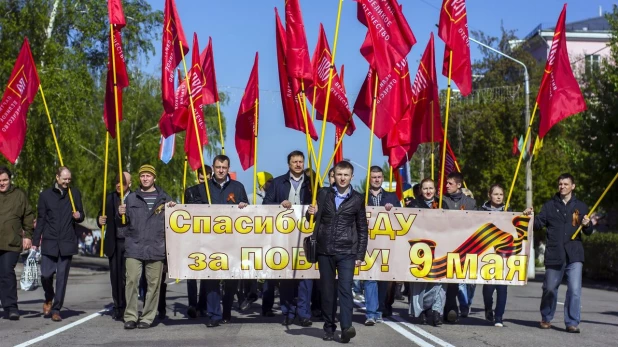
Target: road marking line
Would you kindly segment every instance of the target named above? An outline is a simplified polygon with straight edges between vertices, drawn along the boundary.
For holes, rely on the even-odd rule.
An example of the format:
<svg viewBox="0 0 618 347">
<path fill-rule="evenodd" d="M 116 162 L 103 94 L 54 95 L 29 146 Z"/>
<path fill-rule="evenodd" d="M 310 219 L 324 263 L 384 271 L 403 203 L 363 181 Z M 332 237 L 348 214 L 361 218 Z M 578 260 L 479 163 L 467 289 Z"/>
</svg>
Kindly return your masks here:
<svg viewBox="0 0 618 347">
<path fill-rule="evenodd" d="M 79 320 L 45 334 L 16 346 L 14 347 L 24 347 L 29 346 L 49 338 L 63 332 L 76 326 L 84 323 L 92 319 L 102 316 L 106 312 L 110 310 L 110 307 L 107 308 L 92 314 Z"/>
<path fill-rule="evenodd" d="M 561 302 L 557 302 L 558 305 L 563 305 L 565 304 Z"/>
<path fill-rule="evenodd" d="M 418 334 L 434 342 L 443 347 L 455 347 L 447 342 L 428 332 L 423 329 L 418 327 L 413 324 L 406 321 L 398 316 L 391 316 L 390 319 L 395 320 L 399 322 L 408 328 L 412 330 Z"/>
<path fill-rule="evenodd" d="M 402 326 L 398 325 L 398 323 L 390 321 L 384 321 L 384 324 L 388 326 L 400 334 L 405 337 L 419 346 L 424 347 L 433 347 L 435 346 L 421 339 L 404 328 Z"/>
</svg>

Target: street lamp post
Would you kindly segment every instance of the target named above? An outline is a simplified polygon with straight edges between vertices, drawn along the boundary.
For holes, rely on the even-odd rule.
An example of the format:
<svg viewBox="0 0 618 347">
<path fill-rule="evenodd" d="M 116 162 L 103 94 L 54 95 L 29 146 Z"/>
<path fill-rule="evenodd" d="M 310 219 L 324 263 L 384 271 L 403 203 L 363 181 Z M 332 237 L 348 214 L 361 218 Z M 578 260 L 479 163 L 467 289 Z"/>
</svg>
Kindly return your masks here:
<svg viewBox="0 0 618 347">
<path fill-rule="evenodd" d="M 529 83 L 529 74 L 526 65 L 522 62 L 496 49 L 470 37 L 469 40 L 504 57 L 513 61 L 519 64 L 524 68 L 525 90 L 525 123 L 524 132 L 526 132 L 530 121 L 530 107 L 529 98 L 530 94 Z M 533 206 L 532 185 L 532 177 L 531 158 L 530 155 L 526 161 L 526 183 L 525 187 L 526 195 L 526 207 L 529 207 Z M 529 262 L 528 273 L 528 278 L 534 278 L 535 274 L 535 257 L 534 244 L 532 244 L 530 256 L 531 261 Z"/>
</svg>

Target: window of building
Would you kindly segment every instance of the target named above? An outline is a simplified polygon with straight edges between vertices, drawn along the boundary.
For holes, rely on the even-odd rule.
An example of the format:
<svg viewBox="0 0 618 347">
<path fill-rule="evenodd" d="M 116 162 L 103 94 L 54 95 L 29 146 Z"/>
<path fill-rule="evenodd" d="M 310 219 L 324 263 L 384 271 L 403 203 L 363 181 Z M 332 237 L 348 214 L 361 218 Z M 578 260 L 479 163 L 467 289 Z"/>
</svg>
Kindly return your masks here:
<svg viewBox="0 0 618 347">
<path fill-rule="evenodd" d="M 586 74 L 590 75 L 594 72 L 598 72 L 599 71 L 600 63 L 600 55 L 596 54 L 591 54 L 593 55 L 586 55 L 585 58 L 585 68 Z"/>
</svg>

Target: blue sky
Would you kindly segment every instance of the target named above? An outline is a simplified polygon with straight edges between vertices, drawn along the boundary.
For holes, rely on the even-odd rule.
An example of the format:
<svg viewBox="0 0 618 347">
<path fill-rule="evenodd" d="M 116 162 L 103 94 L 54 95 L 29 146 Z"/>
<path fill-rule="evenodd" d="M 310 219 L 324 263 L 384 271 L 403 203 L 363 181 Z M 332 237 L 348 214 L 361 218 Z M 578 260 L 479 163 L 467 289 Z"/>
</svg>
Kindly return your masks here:
<svg viewBox="0 0 618 347">
<path fill-rule="evenodd" d="M 242 172 L 234 144 L 234 126 L 239 104 L 253 63 L 255 52 L 259 50 L 260 116 L 260 127 L 258 153 L 258 171 L 270 171 L 275 177 L 287 171 L 286 155 L 296 148 L 306 153 L 305 134 L 284 127 L 279 89 L 276 56 L 274 8 L 277 7 L 284 21 L 284 0 L 220 0 L 214 1 L 176 0 L 178 10 L 186 36 L 190 40 L 193 32 L 197 32 L 202 49 L 207 43 L 208 37 L 212 35 L 219 91 L 228 92 L 231 98 L 229 104 L 221 109 L 227 117 L 226 152 L 231 158 L 231 170 L 237 172 L 238 179 L 244 183 L 248 192 L 252 190 L 253 169 Z M 469 30 L 480 30 L 492 36 L 499 36 L 501 21 L 506 29 L 516 29 L 518 37 L 524 37 L 539 24 L 547 27 L 555 25 L 564 1 L 552 0 L 521 0 L 515 1 L 467 0 Z M 356 20 L 356 3 L 350 0 L 344 0 L 336 58 L 336 65 L 345 64 L 345 86 L 352 106 L 368 69 L 368 63 L 358 52 L 367 29 Z M 413 77 L 432 30 L 436 36 L 441 0 L 399 0 L 405 15 L 418 41 L 408 57 Z M 332 49 L 337 10 L 339 0 L 300 0 L 310 51 L 315 47 L 320 21 L 324 26 Z M 357 120 L 357 130 L 352 137 L 344 139 L 344 157 L 351 159 L 357 171 L 353 183 L 357 185 L 365 174 L 360 166 L 367 167 L 369 144 L 369 131 L 363 123 Z M 567 23 L 597 16 L 601 5 L 604 12 L 610 10 L 615 1 L 605 0 L 582 1 L 570 1 L 567 10 Z M 334 141 L 334 127 L 329 123 L 326 128 L 323 167 L 332 153 Z M 160 76 L 160 42 L 155 44 L 158 53 L 145 68 L 147 72 Z M 386 160 L 381 154 L 380 142 L 375 139 L 372 164 L 381 166 Z M 443 54 L 443 42 L 436 37 L 436 55 L 440 61 Z M 164 0 L 148 0 L 154 9 L 163 10 Z M 471 42 L 472 59 L 480 58 L 478 47 Z M 440 77 L 440 89 L 446 88 L 446 78 Z M 316 128 L 321 130 L 321 122 L 316 122 Z"/>
</svg>

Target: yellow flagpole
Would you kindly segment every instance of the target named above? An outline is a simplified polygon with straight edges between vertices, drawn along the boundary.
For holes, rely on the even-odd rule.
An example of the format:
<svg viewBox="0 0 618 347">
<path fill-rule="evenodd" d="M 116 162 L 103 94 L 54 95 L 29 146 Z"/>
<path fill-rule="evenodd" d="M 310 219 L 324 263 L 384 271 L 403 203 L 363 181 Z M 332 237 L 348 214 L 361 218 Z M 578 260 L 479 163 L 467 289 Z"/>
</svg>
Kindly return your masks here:
<svg viewBox="0 0 618 347">
<path fill-rule="evenodd" d="M 311 155 L 315 155 L 312 150 L 310 134 L 309 133 L 308 122 L 305 104 L 304 81 L 301 77 L 301 91 L 299 95 L 298 95 L 300 103 L 301 111 L 303 118 L 305 130 L 306 143 L 307 147 L 307 153 L 308 153 L 307 157 L 308 165 L 310 169 L 310 183 L 313 188 L 315 178 L 314 176 Z M 317 173 L 319 174 L 319 170 Z"/>
<path fill-rule="evenodd" d="M 48 121 L 52 134 L 55 145 L 59 160 L 61 166 L 65 166 L 63 160 L 60 150 L 57 138 L 55 131 L 48 108 L 42 87 L 42 84 L 39 84 L 39 89 L 41 93 L 41 96 L 43 100 L 44 106 L 48 119 Z M 72 207 L 72 212 L 76 212 L 75 204 L 73 198 L 70 188 L 69 187 L 68 192 L 69 197 Z"/>
<path fill-rule="evenodd" d="M 434 176 L 435 156 L 434 152 L 435 150 L 434 145 L 435 147 L 434 140 L 434 114 L 433 101 L 430 102 L 431 112 L 431 180 L 435 180 Z"/>
<path fill-rule="evenodd" d="M 119 175 L 120 191 L 121 201 L 124 196 L 124 191 L 122 163 L 121 146 L 121 139 L 119 121 L 119 111 L 118 102 L 117 81 L 116 71 L 115 56 L 115 47 L 113 31 L 113 24 L 110 23 L 110 40 L 112 55 L 111 53 L 112 61 L 113 75 L 114 93 L 115 115 L 115 123 L 117 146 L 118 155 Z M 123 214 L 121 218 L 123 225 L 126 221 L 126 217 Z"/>
<path fill-rule="evenodd" d="M 258 110 L 259 104 L 257 97 L 255 100 L 254 123 L 255 121 L 254 144 L 254 156 L 253 173 L 254 171 L 253 178 L 253 200 L 252 204 L 256 206 L 257 200 L 257 153 L 259 126 L 259 114 Z"/>
<path fill-rule="evenodd" d="M 188 162 L 187 157 L 185 154 L 183 173 L 183 180 L 182 182 L 183 186 L 183 190 L 181 196 L 181 203 L 184 204 L 185 202 L 185 195 L 187 178 L 187 170 Z"/>
<path fill-rule="evenodd" d="M 375 84 L 372 105 L 371 125 L 370 132 L 370 141 L 368 157 L 368 161 L 366 181 L 365 190 L 365 205 L 368 205 L 369 192 L 370 170 L 372 158 L 372 152 L 374 135 L 375 119 L 377 108 L 377 94 L 378 90 L 379 80 L 377 73 L 377 71 L 374 71 L 375 75 Z"/>
<path fill-rule="evenodd" d="M 312 102 L 312 112 L 311 117 L 312 121 L 315 121 L 316 115 L 315 101 L 316 97 L 317 88 L 317 84 L 315 85 L 314 86 Z"/>
<path fill-rule="evenodd" d="M 324 175 L 319 178 L 322 182 L 327 177 L 329 170 L 330 172 L 330 167 L 333 163 L 336 153 L 341 145 L 345 134 L 349 125 L 349 121 L 342 131 L 342 135 L 339 139 L 335 147 L 333 154 L 332 154 L 328 163 L 325 170 Z"/>
<path fill-rule="evenodd" d="M 225 155 L 225 149 L 224 136 L 222 126 L 222 122 L 220 108 L 220 103 L 218 100 L 216 103 L 218 118 L 219 130 L 220 134 L 221 148 L 222 154 Z"/>
<path fill-rule="evenodd" d="M 440 187 L 439 210 L 442 206 L 444 186 L 444 171 L 446 155 L 446 144 L 447 140 L 448 126 L 450 107 L 451 84 L 452 66 L 452 52 L 450 52 L 449 57 L 449 70 L 448 74 L 447 95 L 446 107 L 445 116 L 445 122 L 443 138 L 442 149 L 442 156 L 440 178 Z"/>
<path fill-rule="evenodd" d="M 612 180 L 606 188 L 600 197 L 596 202 L 594 206 L 589 210 L 588 215 L 590 217 L 596 209 L 609 190 L 618 178 L 618 171 Z M 580 225 L 576 232 L 575 233 L 572 237 L 572 240 L 576 240 L 575 239 L 583 227 Z"/>
<path fill-rule="evenodd" d="M 328 108 L 331 93 L 330 92 L 332 85 L 334 65 L 336 54 L 338 41 L 338 37 L 339 31 L 343 0 L 339 0 L 338 10 L 336 23 L 335 32 L 332 55 L 331 58 L 331 65 L 329 71 L 329 77 L 327 85 L 327 91 L 325 103 L 325 111 L 323 117 L 321 134 L 320 138 L 320 142 L 318 158 L 317 163 L 316 172 L 320 172 L 320 163 L 322 159 L 323 148 L 326 125 L 327 122 Z M 317 193 L 317 185 L 318 179 L 314 183 L 312 194 L 312 205 L 316 205 Z M 313 226 L 313 222 L 314 215 L 311 215 L 310 221 L 310 225 Z"/>
<path fill-rule="evenodd" d="M 535 106 L 529 122 L 528 127 L 524 141 L 522 146 L 522 150 L 520 154 L 513 179 L 510 188 L 504 209 L 506 211 L 510 205 L 510 201 L 514 187 L 523 158 L 524 153 L 526 150 L 526 144 L 530 136 L 533 123 L 538 107 L 538 102 L 535 102 Z"/>
<path fill-rule="evenodd" d="M 455 159 L 454 161 L 455 165 L 459 173 L 460 172 L 461 174 L 461 170 L 459 166 L 457 161 Z M 463 182 L 464 187 L 467 188 L 467 186 L 465 182 L 465 179 Z"/>
<path fill-rule="evenodd" d="M 208 183 L 206 171 L 204 167 L 205 166 L 204 161 L 201 142 L 200 136 L 197 124 L 195 107 L 193 102 L 193 98 L 189 81 L 190 75 L 189 78 L 185 78 L 186 83 L 187 87 L 187 92 L 189 96 L 195 133 L 196 134 L 197 144 L 199 151 L 200 160 L 203 174 L 204 178 L 204 184 L 209 204 L 211 202 L 211 198 Z M 185 76 L 189 75 L 188 74 L 184 52 L 181 40 L 179 40 L 180 51 L 181 53 Z"/>
<path fill-rule="evenodd" d="M 106 195 L 108 167 L 108 163 L 109 141 L 109 133 L 106 129 L 105 153 L 104 175 L 103 192 L 102 216 L 106 216 Z M 104 248 L 105 234 L 106 225 L 101 226 L 101 238 L 100 257 L 103 257 L 104 252 Z"/>
<path fill-rule="evenodd" d="M 393 188 L 392 183 L 393 185 L 393 168 L 394 167 L 390 166 L 390 170 L 389 183 L 389 189 L 392 193 Z"/>
</svg>

